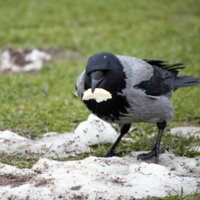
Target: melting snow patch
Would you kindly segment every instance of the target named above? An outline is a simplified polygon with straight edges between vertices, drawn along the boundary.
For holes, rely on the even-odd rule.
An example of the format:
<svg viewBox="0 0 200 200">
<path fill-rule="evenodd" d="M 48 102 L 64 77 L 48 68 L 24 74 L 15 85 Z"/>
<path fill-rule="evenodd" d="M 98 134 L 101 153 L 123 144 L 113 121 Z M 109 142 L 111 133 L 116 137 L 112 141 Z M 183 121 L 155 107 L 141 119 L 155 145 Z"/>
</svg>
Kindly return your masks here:
<svg viewBox="0 0 200 200">
<path fill-rule="evenodd" d="M 20 49 L 16 50 L 11 48 L 6 48 L 0 51 L 0 72 L 10 71 L 14 73 L 19 73 L 27 71 L 36 70 L 40 70 L 46 60 L 47 61 L 52 60 L 51 55 L 47 54 L 47 53 L 37 49 L 30 49 L 24 48 L 26 49 Z"/>
<path fill-rule="evenodd" d="M 113 200 L 119 197 L 123 199 L 140 198 L 151 196 L 156 196 L 163 197 L 169 194 L 176 195 L 181 193 L 181 187 L 186 195 L 199 190 L 198 182 L 200 182 L 200 157 L 191 158 L 183 157 L 177 157 L 173 154 L 168 152 L 160 155 L 160 164 L 155 164 L 153 159 L 145 162 L 137 160 L 137 155 L 145 152 L 132 152 L 132 156 L 105 158 L 93 157 L 91 156 L 83 160 L 61 162 L 49 159 L 58 155 L 64 157 L 90 151 L 89 145 L 92 145 L 107 142 L 113 143 L 117 137 L 116 131 L 107 123 L 93 115 L 90 115 L 87 121 L 81 123 L 74 132 L 60 134 L 53 132 L 44 134 L 41 139 L 31 140 L 18 135 L 10 131 L 4 131 L 0 132 L 0 152 L 4 152 L 11 153 L 17 150 L 19 156 L 34 154 L 40 156 L 41 152 L 43 157 L 30 169 L 20 169 L 16 167 L 0 163 L 0 198 L 7 199 L 11 196 L 13 200 L 24 199 L 42 199 L 46 200 L 53 199 L 87 199 L 91 200 L 96 199 L 106 199 Z"/>
<path fill-rule="evenodd" d="M 199 175 L 200 171 L 197 166 L 200 162 L 200 158 L 193 159 L 176 157 L 172 154 L 168 153 L 161 157 L 161 164 L 148 163 L 139 161 L 136 160 L 135 156 L 142 152 L 137 152 L 134 157 L 128 157 L 118 158 L 120 157 L 105 158 L 89 157 L 83 160 L 77 161 L 60 162 L 47 159 L 41 159 L 30 169 L 19 169 L 4 164 L 0 164 L 0 176 L 3 176 L 9 179 L 5 185 L 1 184 L 0 189 L 0 197 L 8 198 L 12 196 L 12 199 L 26 199 L 31 198 L 48 200 L 60 198 L 65 199 L 87 199 L 91 200 L 96 199 L 107 199 L 111 200 L 120 197 L 124 199 L 139 198 L 150 196 L 158 196 L 163 197 L 169 194 L 174 195 L 180 194 L 182 186 L 183 187 L 184 195 L 194 192 L 198 189 L 197 182 L 200 181 Z M 190 165 L 190 160 L 193 165 L 188 167 L 196 171 L 186 176 L 185 164 Z M 16 187 L 10 180 L 10 175 L 14 180 L 16 176 L 15 185 L 18 179 L 19 181 Z M 19 176 L 28 177 L 25 181 L 20 182 Z M 173 165 L 173 161 L 180 164 L 178 169 L 177 165 Z M 199 176 L 195 178 L 194 174 Z"/>
<path fill-rule="evenodd" d="M 91 114 L 90 116 L 89 114 L 88 120 L 79 124 L 75 131 L 75 134 L 79 136 L 80 140 L 86 144 L 87 145 L 94 145 L 99 144 L 105 142 L 114 143 L 117 138 L 117 133 L 112 127 L 110 124 L 102 120 L 95 116 L 96 115 Z"/>
<path fill-rule="evenodd" d="M 6 131 L 0 131 L 0 152 L 4 152 L 11 153 L 17 150 L 18 151 L 17 155 L 24 156 L 28 156 L 31 154 L 37 154 L 39 157 L 42 153 L 42 156 L 50 158 L 60 156 L 66 157 L 70 156 L 74 156 L 80 153 L 89 153 L 90 151 L 89 145 L 99 144 L 105 142 L 113 143 L 117 138 L 117 132 L 113 129 L 111 125 L 103 121 L 94 115 L 90 114 L 87 121 L 81 123 L 74 132 L 64 133 L 65 134 L 52 133 L 48 133 L 44 134 L 42 138 L 34 141 L 23 137 L 16 134 L 8 130 Z"/>
<path fill-rule="evenodd" d="M 173 128 L 170 130 L 171 134 L 179 136 L 187 137 L 188 138 L 190 136 L 199 137 L 200 139 L 200 127 L 175 127 L 177 128 Z"/>
</svg>

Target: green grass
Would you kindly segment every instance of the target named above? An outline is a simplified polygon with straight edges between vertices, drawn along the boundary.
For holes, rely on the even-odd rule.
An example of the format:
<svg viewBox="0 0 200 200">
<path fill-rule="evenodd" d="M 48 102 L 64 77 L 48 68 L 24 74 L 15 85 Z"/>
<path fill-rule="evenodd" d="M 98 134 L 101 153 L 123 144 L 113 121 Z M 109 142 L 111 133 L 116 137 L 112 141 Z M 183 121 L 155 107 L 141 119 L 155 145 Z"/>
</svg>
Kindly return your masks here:
<svg viewBox="0 0 200 200">
<path fill-rule="evenodd" d="M 78 125 L 79 122 L 86 119 L 89 113 L 81 102 L 73 96 L 73 93 L 77 77 L 85 67 L 87 58 L 97 52 L 104 51 L 110 51 L 116 54 L 127 55 L 143 58 L 163 59 L 172 62 L 183 62 L 191 64 L 179 73 L 196 76 L 200 76 L 200 59 L 199 55 L 200 49 L 200 42 L 198 37 L 200 29 L 199 18 L 200 16 L 199 1 L 177 1 L 170 4 L 168 1 L 157 2 L 153 1 L 129 1 L 125 2 L 119 1 L 99 1 L 95 2 L 87 0 L 82 5 L 81 1 L 66 1 L 62 0 L 56 1 L 4 1 L 0 0 L 0 47 L 3 48 L 7 45 L 11 45 L 15 48 L 30 47 L 63 47 L 68 52 L 72 54 L 77 52 L 81 55 L 73 60 L 62 60 L 51 63 L 51 70 L 42 69 L 37 76 L 31 77 L 27 74 L 16 76 L 2 74 L 0 80 L 1 89 L 0 96 L 1 108 L 0 123 L 0 127 L 4 129 L 9 127 L 23 129 L 23 132 L 30 132 L 40 134 L 49 131 L 55 131 L 62 132 L 71 130 Z M 200 124 L 200 91 L 199 86 L 181 89 L 175 92 L 172 101 L 174 105 L 175 114 L 172 126 L 188 124 Z M 42 91 L 47 84 L 51 87 L 48 94 L 44 94 Z"/>
<path fill-rule="evenodd" d="M 4 129 L 9 127 L 14 128 L 16 127 L 24 131 L 21 133 L 33 133 L 42 134 L 49 131 L 65 132 L 73 129 L 80 121 L 84 119 L 87 112 L 81 102 L 72 94 L 75 89 L 75 84 L 80 67 L 80 62 L 76 61 L 66 60 L 52 63 L 53 66 L 51 70 L 42 69 L 37 76 L 31 77 L 27 74 L 18 75 L 16 76 L 3 74 L 0 80 L 1 88 L 0 100 L 2 107 L 1 105 L 0 127 Z M 47 84 L 49 87 L 49 92 L 44 94 L 43 90 Z M 77 67 L 70 67 L 75 66 Z"/>
<path fill-rule="evenodd" d="M 56 1 L 50 0 L 34 0 L 27 1 L 23 0 L 7 1 L 0 0 L 0 49 L 10 45 L 14 48 L 33 47 L 62 47 L 71 55 L 80 54 L 72 59 L 57 60 L 50 63 L 50 70 L 43 68 L 37 75 L 32 76 L 28 73 L 18 75 L 0 74 L 0 129 L 4 130 L 8 128 L 26 137 L 34 137 L 50 131 L 65 132 L 75 129 L 80 122 L 87 119 L 89 112 L 80 100 L 74 97 L 73 93 L 78 75 L 85 69 L 87 58 L 98 52 L 109 51 L 119 55 L 133 56 L 148 59 L 160 59 L 172 62 L 184 62 L 189 64 L 187 68 L 181 71 L 181 75 L 185 74 L 200 77 L 200 42 L 199 38 L 200 28 L 200 1 L 191 0 L 183 1 L 179 0 L 171 2 L 166 0 L 160 1 L 147 0 L 141 1 L 124 1 L 120 0 L 98 1 L 88 0 L 82 1 L 60 0 Z M 174 94 L 172 100 L 175 112 L 173 120 L 169 127 L 184 126 L 200 126 L 200 86 L 196 86 L 177 90 Z M 137 139 L 134 143 L 121 142 L 117 150 L 126 150 L 126 152 L 151 149 L 156 139 L 155 136 L 147 140 L 147 136 L 141 134 L 142 130 L 148 134 L 158 131 L 153 124 L 133 124 L 140 129 L 131 133 L 130 137 Z M 196 151 L 191 152 L 189 148 L 199 145 L 199 139 L 190 138 L 188 139 L 173 137 L 166 133 L 163 138 L 164 145 L 168 146 L 176 155 L 192 157 L 200 154 Z M 7 156 L 6 151 L 0 162 L 30 168 L 39 158 L 26 159 L 20 159 L 13 155 Z M 108 149 L 109 144 L 94 147 L 90 155 L 100 155 Z M 82 159 L 88 156 L 84 154 L 74 158 L 67 159 L 58 157 L 58 160 Z M 41 92 L 47 84 L 50 88 L 48 93 Z"/>
</svg>

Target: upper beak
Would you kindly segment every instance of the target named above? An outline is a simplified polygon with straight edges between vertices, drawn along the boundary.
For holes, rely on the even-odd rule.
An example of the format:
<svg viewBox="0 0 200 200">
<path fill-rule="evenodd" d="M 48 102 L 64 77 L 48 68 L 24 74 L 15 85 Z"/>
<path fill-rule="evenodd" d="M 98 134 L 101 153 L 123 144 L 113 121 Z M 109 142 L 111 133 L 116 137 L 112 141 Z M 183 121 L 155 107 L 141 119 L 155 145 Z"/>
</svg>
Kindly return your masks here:
<svg viewBox="0 0 200 200">
<path fill-rule="evenodd" d="M 96 87 L 97 89 L 98 86 L 98 82 L 99 84 L 98 80 L 94 80 L 93 78 L 92 83 L 92 87 L 91 85 L 92 93 L 93 93 Z"/>
<path fill-rule="evenodd" d="M 103 74 L 101 71 L 94 71 L 96 72 L 92 72 L 90 76 L 91 78 L 91 84 L 92 94 L 94 92 L 95 88 L 99 88 L 99 87 L 101 83 L 104 79 Z"/>
</svg>

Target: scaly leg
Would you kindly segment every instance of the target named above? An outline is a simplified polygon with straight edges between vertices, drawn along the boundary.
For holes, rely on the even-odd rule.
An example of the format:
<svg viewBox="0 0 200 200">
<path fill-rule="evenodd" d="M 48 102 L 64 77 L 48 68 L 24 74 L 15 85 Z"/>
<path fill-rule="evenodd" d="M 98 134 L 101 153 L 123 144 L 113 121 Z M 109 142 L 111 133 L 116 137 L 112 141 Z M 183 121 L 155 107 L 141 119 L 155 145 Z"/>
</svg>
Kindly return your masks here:
<svg viewBox="0 0 200 200">
<path fill-rule="evenodd" d="M 167 124 L 166 121 L 162 121 L 164 122 L 159 122 L 158 121 L 157 126 L 159 130 L 159 132 L 158 136 L 157 141 L 152 151 L 148 153 L 145 153 L 138 155 L 137 159 L 146 160 L 152 158 L 154 155 L 155 157 L 156 162 L 160 161 L 159 160 L 159 155 L 160 153 L 164 153 L 166 149 L 164 148 L 160 150 L 160 144 L 163 132 Z"/>
<path fill-rule="evenodd" d="M 117 152 L 115 153 L 114 151 L 116 147 L 120 141 L 123 136 L 128 132 L 131 126 L 131 124 L 124 124 L 120 126 L 120 130 L 121 129 L 119 137 L 117 139 L 110 149 L 109 149 L 107 153 L 102 156 L 103 157 L 110 157 L 119 155 L 123 152 Z"/>
</svg>

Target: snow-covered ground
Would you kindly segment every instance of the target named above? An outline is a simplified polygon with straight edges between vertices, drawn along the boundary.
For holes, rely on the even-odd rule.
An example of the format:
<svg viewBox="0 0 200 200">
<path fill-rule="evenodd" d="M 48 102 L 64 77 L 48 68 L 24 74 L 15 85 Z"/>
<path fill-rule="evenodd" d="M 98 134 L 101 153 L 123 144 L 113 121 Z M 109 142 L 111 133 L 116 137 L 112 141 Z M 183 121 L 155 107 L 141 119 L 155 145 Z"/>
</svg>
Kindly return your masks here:
<svg viewBox="0 0 200 200">
<path fill-rule="evenodd" d="M 198 137 L 200 138 L 200 127 L 176 127 L 178 128 L 173 128 L 170 130 L 171 134 L 173 134 L 179 136 L 187 137 L 188 138 L 189 136 Z"/>
<path fill-rule="evenodd" d="M 38 49 L 20 49 L 16 50 L 12 48 L 7 48 L 0 50 L 0 72 L 5 72 L 20 73 L 33 70 L 40 70 L 43 65 L 45 61 L 48 61 L 52 59 L 51 57 L 52 56 L 47 53 Z"/>
<path fill-rule="evenodd" d="M 33 140 L 28 139 L 10 131 L 9 130 L 5 131 L 0 131 L 0 152 L 4 152 L 11 153 L 17 150 L 16 155 L 21 156 L 30 156 L 30 154 L 44 157 L 49 158 L 60 156 L 68 157 L 69 156 L 73 156 L 79 153 L 85 153 L 83 152 L 89 153 L 90 151 L 89 145 L 93 145 L 98 144 L 105 142 L 114 143 L 117 137 L 117 133 L 110 124 L 101 120 L 97 117 L 92 114 L 88 118 L 88 120 L 79 124 L 79 125 L 74 132 L 64 133 L 65 134 L 60 134 L 53 132 L 44 134 L 41 139 Z"/>
<path fill-rule="evenodd" d="M 81 123 L 74 132 L 61 134 L 55 133 L 48 133 L 42 138 L 35 141 L 27 139 L 9 131 L 4 131 L 0 132 L 0 152 L 13 152 L 17 150 L 17 156 L 31 155 L 30 153 L 41 155 L 41 159 L 30 169 L 20 169 L 14 166 L 11 166 L 0 163 L 0 199 L 7 199 L 12 196 L 12 199 L 101 199 L 116 199 L 121 196 L 122 199 L 140 198 L 150 196 L 165 196 L 169 194 L 176 195 L 181 193 L 182 187 L 185 195 L 194 192 L 198 189 L 198 182 L 200 182 L 200 157 L 193 158 L 181 157 L 177 157 L 172 153 L 168 152 L 160 155 L 160 164 L 155 164 L 153 159 L 147 162 L 139 161 L 135 158 L 142 152 L 132 152 L 132 156 L 105 158 L 95 157 L 91 156 L 83 160 L 77 161 L 69 161 L 61 162 L 52 160 L 53 157 L 58 156 L 66 157 L 70 155 L 73 156 L 79 153 L 90 151 L 90 145 L 102 143 L 104 141 L 112 143 L 117 139 L 117 132 L 107 123 L 101 120 L 94 115 L 90 115 L 87 121 Z M 170 130 L 172 134 L 182 134 L 186 136 L 191 132 L 191 128 L 180 128 Z M 196 134 L 200 134 L 200 128 L 192 128 Z"/>
</svg>

